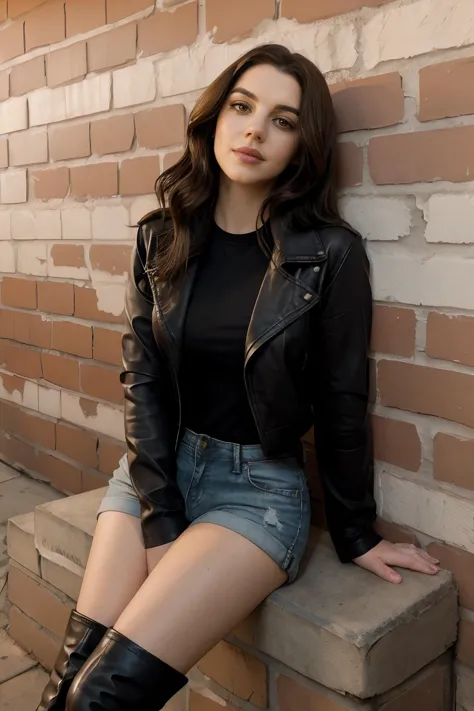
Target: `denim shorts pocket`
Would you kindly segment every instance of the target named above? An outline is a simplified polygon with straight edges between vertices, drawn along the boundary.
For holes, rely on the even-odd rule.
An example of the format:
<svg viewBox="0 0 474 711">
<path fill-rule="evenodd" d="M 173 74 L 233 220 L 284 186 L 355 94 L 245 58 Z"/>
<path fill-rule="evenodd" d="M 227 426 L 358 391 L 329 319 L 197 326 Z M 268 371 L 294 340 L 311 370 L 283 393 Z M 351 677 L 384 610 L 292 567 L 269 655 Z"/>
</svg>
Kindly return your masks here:
<svg viewBox="0 0 474 711">
<path fill-rule="evenodd" d="M 296 457 L 290 457 L 281 459 L 252 460 L 245 462 L 245 467 L 249 482 L 252 486 L 260 491 L 272 494 L 277 494 L 293 498 L 297 498 L 301 496 L 305 479 L 305 475 Z"/>
</svg>

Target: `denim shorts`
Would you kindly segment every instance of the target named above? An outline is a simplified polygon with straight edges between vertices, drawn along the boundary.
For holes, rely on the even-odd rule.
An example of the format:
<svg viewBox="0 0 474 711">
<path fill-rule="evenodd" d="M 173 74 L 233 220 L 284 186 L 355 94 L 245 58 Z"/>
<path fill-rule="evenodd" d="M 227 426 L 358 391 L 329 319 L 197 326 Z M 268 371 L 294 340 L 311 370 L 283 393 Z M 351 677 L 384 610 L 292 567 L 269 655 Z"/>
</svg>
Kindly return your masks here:
<svg viewBox="0 0 474 711">
<path fill-rule="evenodd" d="M 287 585 L 295 579 L 308 542 L 310 527 L 310 498 L 304 470 L 296 455 L 273 460 L 266 458 L 259 445 L 239 445 L 218 440 L 186 430 L 177 451 L 177 483 L 185 501 L 187 519 L 191 525 L 207 522 L 222 526 L 239 533 L 267 553 L 288 575 Z M 116 511 L 140 517 L 139 501 L 130 479 L 127 460 L 124 456 L 113 476 L 98 512 Z"/>
</svg>

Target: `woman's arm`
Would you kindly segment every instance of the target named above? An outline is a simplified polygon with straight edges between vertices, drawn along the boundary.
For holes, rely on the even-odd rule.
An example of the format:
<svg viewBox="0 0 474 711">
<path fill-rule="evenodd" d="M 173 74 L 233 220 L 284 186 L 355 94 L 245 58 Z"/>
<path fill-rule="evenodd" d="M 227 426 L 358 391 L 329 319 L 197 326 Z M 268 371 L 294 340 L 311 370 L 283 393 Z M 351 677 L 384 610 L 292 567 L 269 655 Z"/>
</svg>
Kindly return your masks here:
<svg viewBox="0 0 474 711">
<path fill-rule="evenodd" d="M 126 294 L 125 307 L 125 331 L 122 342 L 124 370 L 120 377 L 125 389 L 125 431 L 128 448 L 128 460 L 131 479 L 140 501 L 145 548 L 152 548 L 175 540 L 187 526 L 183 499 L 176 482 L 175 432 L 171 418 L 170 371 L 153 335 L 152 320 L 154 307 L 151 289 L 144 267 L 146 259 L 142 227 L 139 227 L 136 245 L 133 252 L 131 272 Z"/>
<path fill-rule="evenodd" d="M 324 294 L 317 337 L 315 366 L 316 372 L 313 402 L 315 417 L 315 438 L 325 497 L 327 523 L 338 555 L 342 562 L 348 562 L 366 553 L 381 541 L 381 537 L 374 532 L 373 525 L 376 515 L 376 506 L 370 489 L 372 485 L 372 451 L 368 410 L 369 387 L 368 366 L 372 317 L 372 296 L 369 277 L 369 263 L 361 241 L 354 236 L 342 257 L 341 263 Z"/>
</svg>

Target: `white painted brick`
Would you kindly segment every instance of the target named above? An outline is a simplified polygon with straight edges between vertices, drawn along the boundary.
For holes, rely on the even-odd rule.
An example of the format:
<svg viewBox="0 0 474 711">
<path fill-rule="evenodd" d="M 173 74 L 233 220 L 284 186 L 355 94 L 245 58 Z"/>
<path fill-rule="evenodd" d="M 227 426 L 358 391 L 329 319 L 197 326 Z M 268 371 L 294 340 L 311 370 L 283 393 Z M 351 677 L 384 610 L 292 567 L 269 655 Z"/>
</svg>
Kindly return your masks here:
<svg viewBox="0 0 474 711">
<path fill-rule="evenodd" d="M 72 84 L 65 87 L 66 115 L 68 119 L 102 112 L 110 110 L 111 94 L 111 78 L 109 74 L 99 74 L 83 81 Z"/>
<path fill-rule="evenodd" d="M 14 245 L 10 242 L 2 241 L 0 244 L 0 273 L 13 273 L 16 271 L 15 256 L 15 249 Z"/>
<path fill-rule="evenodd" d="M 131 106 L 153 101 L 156 97 L 157 92 L 154 65 L 150 62 L 140 61 L 136 64 L 113 72 L 113 87 L 114 107 L 119 108 Z"/>
<path fill-rule="evenodd" d="M 264 43 L 279 43 L 306 56 L 318 65 L 322 72 L 326 72 L 351 68 L 357 60 L 356 42 L 357 35 L 354 23 L 337 17 L 326 21 L 302 25 L 287 19 L 262 23 L 262 31 L 259 35 L 237 43 L 227 44 L 213 44 L 209 36 L 189 48 L 184 48 L 161 60 L 157 66 L 160 92 L 165 96 L 172 96 L 205 88 L 229 65 L 250 49 Z"/>
<path fill-rule="evenodd" d="M 10 170 L 0 175 L 0 199 L 3 204 L 17 204 L 27 202 L 27 171 L 22 169 L 18 170 Z"/>
<path fill-rule="evenodd" d="M 28 98 L 29 106 L 29 110 L 30 126 L 39 126 L 66 120 L 67 116 L 66 109 L 66 102 L 65 87 L 60 87 L 55 89 L 43 88 L 31 93 Z"/>
<path fill-rule="evenodd" d="M 63 239 L 81 240 L 92 239 L 91 211 L 89 208 L 82 206 L 63 208 L 61 211 L 62 233 Z"/>
<path fill-rule="evenodd" d="M 123 411 L 101 403 L 97 403 L 97 409 L 95 414 L 86 414 L 81 406 L 81 397 L 63 390 L 61 393 L 61 406 L 62 418 L 67 421 L 77 425 L 111 437 L 121 441 L 124 441 L 124 420 Z"/>
<path fill-rule="evenodd" d="M 28 131 L 15 134 L 9 138 L 9 153 L 11 165 L 29 165 L 48 162 L 48 145 L 47 128 L 41 128 L 32 131 Z M 25 152 L 27 156 L 25 159 Z"/>
<path fill-rule="evenodd" d="M 376 493 L 379 515 L 398 524 L 411 527 L 437 539 L 474 553 L 474 501 L 460 497 L 429 485 L 426 481 L 419 483 L 402 479 L 382 469 L 377 479 Z"/>
<path fill-rule="evenodd" d="M 18 255 L 18 272 L 29 275 L 40 276 L 47 276 L 47 245 L 42 242 L 23 242 L 17 245 Z"/>
<path fill-rule="evenodd" d="M 11 214 L 11 235 L 13 239 L 22 240 L 44 239 L 45 240 L 57 240 L 61 239 L 61 228 L 60 215 L 57 210 L 38 210 L 34 211 L 22 210 L 14 210 Z"/>
<path fill-rule="evenodd" d="M 126 285 L 111 285 L 96 285 L 97 305 L 99 310 L 116 316 L 120 316 L 123 313 Z"/>
<path fill-rule="evenodd" d="M 48 416 L 60 419 L 61 417 L 61 409 L 60 390 L 39 386 L 38 391 L 39 400 L 38 405 L 39 412 Z"/>
<path fill-rule="evenodd" d="M 0 134 L 5 134 L 23 130 L 28 128 L 28 122 L 27 101 L 26 97 L 16 97 L 0 102 Z"/>
<path fill-rule="evenodd" d="M 425 202 L 420 198 L 417 202 L 419 208 L 423 209 L 424 218 L 427 223 L 425 237 L 428 242 L 443 243 L 474 243 L 474 195 L 442 194 L 431 195 Z"/>
<path fill-rule="evenodd" d="M 92 213 L 92 232 L 94 240 L 109 240 L 113 241 L 122 240 L 129 240 L 133 238 L 133 231 L 128 226 L 130 223 L 130 217 L 127 208 L 122 205 L 110 206 L 96 207 Z"/>
<path fill-rule="evenodd" d="M 403 199 L 388 198 L 371 196 L 363 197 L 348 196 L 341 199 L 340 205 L 344 218 L 360 232 L 365 239 L 379 241 L 397 240 L 401 237 L 409 235 L 411 228 L 411 209 Z"/>
<path fill-rule="evenodd" d="M 6 400 L 36 411 L 38 411 L 38 386 L 37 384 L 14 375 L 0 373 L 0 399 Z"/>
<path fill-rule="evenodd" d="M 369 243 L 368 250 L 372 263 L 374 299 L 378 300 L 404 303 L 408 304 L 466 309 L 474 309 L 474 260 L 458 257 L 449 257 L 439 254 L 428 258 L 424 255 L 414 254 L 391 254 L 377 250 L 374 243 Z"/>
<path fill-rule="evenodd" d="M 10 211 L 6 210 L 0 210 L 0 240 L 7 240 L 11 239 L 11 215 Z"/>
<path fill-rule="evenodd" d="M 52 277 L 68 279 L 69 280 L 76 280 L 87 281 L 89 278 L 89 272 L 87 268 L 83 267 L 61 266 L 55 266 L 51 253 L 55 245 L 50 245 L 48 248 L 47 271 L 48 276 Z"/>
<path fill-rule="evenodd" d="M 141 218 L 150 212 L 158 208 L 158 202 L 156 196 L 152 195 L 144 196 L 139 197 L 132 202 L 130 210 L 130 224 L 135 226 Z"/>
<path fill-rule="evenodd" d="M 371 69 L 381 62 L 397 59 L 417 56 L 438 50 L 465 46 L 474 43 L 474 16 L 472 0 L 419 0 L 416 2 L 404 4 L 394 2 L 380 8 L 362 29 L 361 36 L 362 55 L 366 69 Z"/>
</svg>

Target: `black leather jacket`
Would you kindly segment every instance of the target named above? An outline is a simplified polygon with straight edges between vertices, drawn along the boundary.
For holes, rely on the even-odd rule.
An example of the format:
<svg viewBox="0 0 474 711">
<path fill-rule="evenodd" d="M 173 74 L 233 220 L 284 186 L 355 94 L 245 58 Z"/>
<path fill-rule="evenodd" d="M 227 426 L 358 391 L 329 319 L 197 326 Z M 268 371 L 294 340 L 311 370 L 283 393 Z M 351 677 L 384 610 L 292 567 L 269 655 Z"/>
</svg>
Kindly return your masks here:
<svg viewBox="0 0 474 711">
<path fill-rule="evenodd" d="M 294 233 L 281 222 L 272 224 L 275 264 L 270 263 L 259 293 L 248 330 L 244 374 L 250 404 L 258 428 L 262 448 L 268 457 L 277 457 L 294 450 L 299 440 L 314 424 L 316 449 L 325 492 L 327 524 L 340 560 L 346 563 L 368 551 L 382 539 L 372 530 L 376 512 L 371 486 L 372 458 L 368 406 L 368 355 L 371 329 L 372 303 L 368 261 L 360 237 L 344 227 L 329 227 Z M 190 260 L 185 274 L 177 284 L 161 282 L 151 269 L 163 224 L 159 210 L 140 221 L 126 301 L 126 330 L 123 340 L 124 371 L 120 377 L 125 387 L 125 417 L 130 475 L 140 500 L 145 547 L 150 548 L 175 540 L 187 526 L 184 503 L 176 482 L 176 452 L 181 429 L 180 397 L 178 379 L 184 320 L 199 259 L 199 248 Z"/>
</svg>

